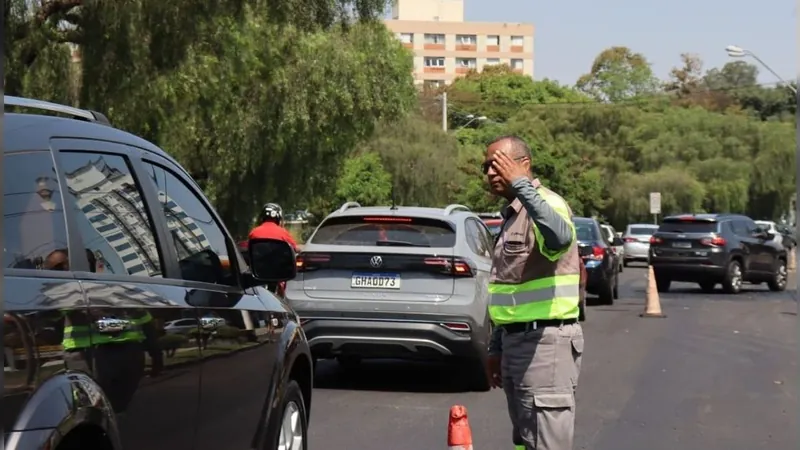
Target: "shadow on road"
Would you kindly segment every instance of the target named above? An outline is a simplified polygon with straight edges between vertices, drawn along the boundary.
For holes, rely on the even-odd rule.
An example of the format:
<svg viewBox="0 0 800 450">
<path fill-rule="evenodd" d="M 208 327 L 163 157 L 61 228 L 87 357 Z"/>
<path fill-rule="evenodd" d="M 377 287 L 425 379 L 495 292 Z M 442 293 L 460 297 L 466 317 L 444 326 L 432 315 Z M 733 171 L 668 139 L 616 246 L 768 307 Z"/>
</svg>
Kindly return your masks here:
<svg viewBox="0 0 800 450">
<path fill-rule="evenodd" d="M 458 393 L 470 391 L 467 377 L 458 366 L 434 363 L 411 362 L 392 360 L 372 360 L 362 361 L 358 366 L 346 369 L 333 360 L 322 360 L 318 362 L 315 377 L 315 389 L 325 389 L 371 391 L 381 391 L 419 393 Z"/>
</svg>

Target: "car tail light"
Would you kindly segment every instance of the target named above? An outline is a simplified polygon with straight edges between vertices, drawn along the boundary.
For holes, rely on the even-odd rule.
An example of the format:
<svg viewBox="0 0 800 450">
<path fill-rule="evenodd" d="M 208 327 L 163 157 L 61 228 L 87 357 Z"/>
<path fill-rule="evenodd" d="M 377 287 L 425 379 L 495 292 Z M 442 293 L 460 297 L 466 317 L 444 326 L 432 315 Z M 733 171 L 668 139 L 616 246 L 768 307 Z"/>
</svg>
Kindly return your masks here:
<svg viewBox="0 0 800 450">
<path fill-rule="evenodd" d="M 592 253 L 588 255 L 584 256 L 584 259 L 600 261 L 603 260 L 604 256 L 604 248 L 599 246 L 593 246 L 592 249 Z"/>
<path fill-rule="evenodd" d="M 441 273 L 458 277 L 474 277 L 474 272 L 472 266 L 469 260 L 462 258 L 428 257 L 424 259 L 424 263 L 429 266 L 440 268 Z"/>
<path fill-rule="evenodd" d="M 649 242 L 652 245 L 660 244 L 664 242 L 663 241 L 661 238 L 653 236 L 651 236 Z"/>
<path fill-rule="evenodd" d="M 726 240 L 724 238 L 720 237 L 714 237 L 710 238 L 705 238 L 700 241 L 702 245 L 711 246 L 723 246 L 726 244 Z"/>
<path fill-rule="evenodd" d="M 630 237 L 626 237 L 625 239 L 624 237 L 624 242 L 628 243 L 633 242 L 637 242 L 637 239 Z"/>
<path fill-rule="evenodd" d="M 318 269 L 320 263 L 325 263 L 330 262 L 330 255 L 318 253 L 300 253 L 296 258 L 296 264 L 297 272 L 303 272 Z"/>
<path fill-rule="evenodd" d="M 446 322 L 439 324 L 443 327 L 449 330 L 459 332 L 468 332 L 472 329 L 468 323 L 458 322 Z"/>
</svg>

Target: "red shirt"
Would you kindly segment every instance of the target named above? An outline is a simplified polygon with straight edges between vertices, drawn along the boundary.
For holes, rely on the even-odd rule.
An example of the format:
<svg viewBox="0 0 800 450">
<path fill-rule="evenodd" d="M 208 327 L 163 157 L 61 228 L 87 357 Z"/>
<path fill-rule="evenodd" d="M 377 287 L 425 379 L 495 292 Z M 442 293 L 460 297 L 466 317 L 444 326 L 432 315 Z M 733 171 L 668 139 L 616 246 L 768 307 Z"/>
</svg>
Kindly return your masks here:
<svg viewBox="0 0 800 450">
<path fill-rule="evenodd" d="M 272 222 L 266 222 L 251 231 L 248 237 L 250 239 L 254 239 L 263 238 L 283 240 L 291 245 L 293 249 L 297 252 L 298 248 L 296 243 L 290 233 L 284 228 Z"/>
</svg>

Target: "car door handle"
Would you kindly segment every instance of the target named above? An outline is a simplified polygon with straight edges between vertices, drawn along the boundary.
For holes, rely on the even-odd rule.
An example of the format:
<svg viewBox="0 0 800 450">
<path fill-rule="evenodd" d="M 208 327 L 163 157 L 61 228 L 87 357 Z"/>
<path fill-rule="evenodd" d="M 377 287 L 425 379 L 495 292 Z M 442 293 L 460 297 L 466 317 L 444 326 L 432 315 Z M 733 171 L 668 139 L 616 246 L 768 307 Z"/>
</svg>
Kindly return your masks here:
<svg viewBox="0 0 800 450">
<path fill-rule="evenodd" d="M 129 320 L 113 319 L 100 319 L 95 321 L 94 326 L 95 330 L 100 333 L 119 333 L 131 328 L 133 327 L 133 322 Z"/>
</svg>

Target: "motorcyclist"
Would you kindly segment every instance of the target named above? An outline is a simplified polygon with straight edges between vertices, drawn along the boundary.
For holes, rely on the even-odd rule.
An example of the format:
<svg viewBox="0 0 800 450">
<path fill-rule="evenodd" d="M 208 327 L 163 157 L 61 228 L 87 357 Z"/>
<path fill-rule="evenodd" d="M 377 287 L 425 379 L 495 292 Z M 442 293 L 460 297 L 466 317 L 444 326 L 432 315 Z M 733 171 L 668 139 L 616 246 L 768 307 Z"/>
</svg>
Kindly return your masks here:
<svg viewBox="0 0 800 450">
<path fill-rule="evenodd" d="M 291 233 L 282 226 L 283 218 L 282 208 L 277 203 L 267 203 L 262 208 L 259 219 L 259 225 L 254 228 L 249 234 L 248 239 L 275 239 L 284 241 L 291 245 L 295 252 L 298 252 L 299 248 Z M 281 282 L 276 285 L 271 284 L 267 287 L 273 292 L 282 295 L 285 290 L 285 283 Z"/>
</svg>

